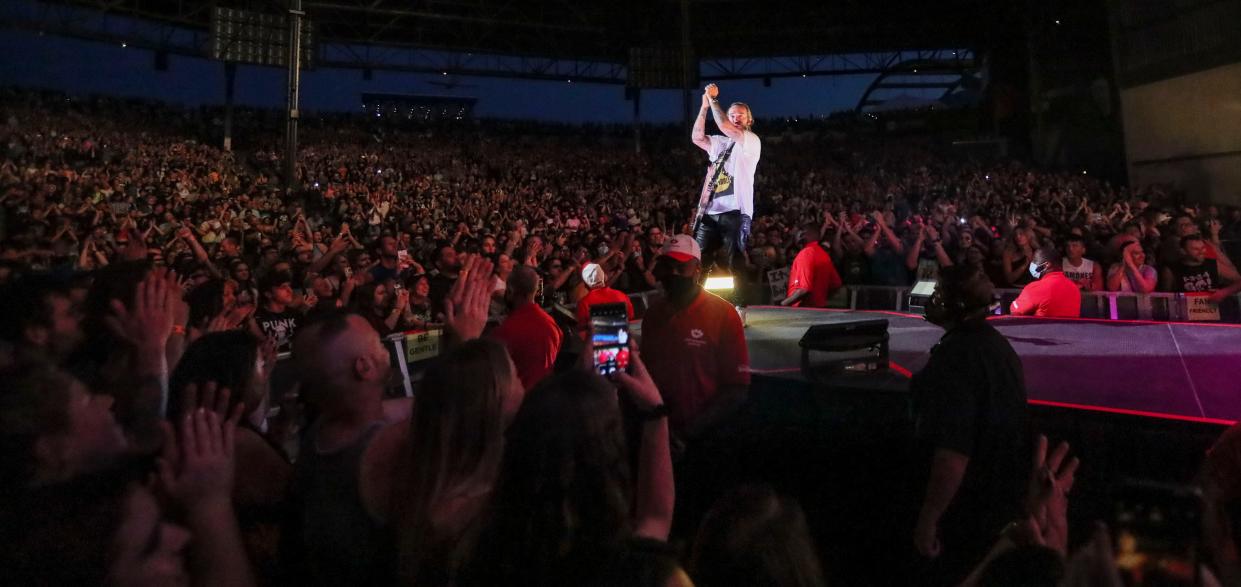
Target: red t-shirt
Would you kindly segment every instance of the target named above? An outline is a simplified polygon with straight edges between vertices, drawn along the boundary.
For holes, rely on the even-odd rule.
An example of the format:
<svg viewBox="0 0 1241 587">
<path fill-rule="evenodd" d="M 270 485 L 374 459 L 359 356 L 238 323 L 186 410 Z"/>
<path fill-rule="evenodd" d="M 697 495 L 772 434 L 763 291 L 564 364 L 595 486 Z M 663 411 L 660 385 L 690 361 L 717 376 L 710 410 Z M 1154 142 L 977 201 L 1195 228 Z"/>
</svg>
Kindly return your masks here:
<svg viewBox="0 0 1241 587">
<path fill-rule="evenodd" d="M 525 389 L 529 390 L 552 371 L 562 339 L 562 332 L 549 314 L 531 301 L 512 310 L 506 319 L 490 334 L 505 345 L 514 363 L 518 375 Z"/>
<path fill-rule="evenodd" d="M 681 431 L 697 417 L 722 386 L 750 384 L 750 364 L 742 323 L 733 305 L 713 294 L 703 290 L 688 307 L 679 311 L 667 300 L 660 300 L 649 308 L 642 321 L 641 351 L 643 359 L 669 410 L 670 424 L 674 431 Z"/>
<path fill-rule="evenodd" d="M 599 304 L 624 303 L 627 311 L 627 320 L 632 321 L 634 316 L 634 309 L 628 296 L 622 292 L 608 287 L 603 287 L 592 290 L 578 302 L 576 313 L 579 332 L 584 339 L 590 333 L 590 307 Z"/>
<path fill-rule="evenodd" d="M 1079 288 L 1059 270 L 1048 273 L 1038 280 L 1027 284 L 1019 296 L 1010 306 L 1010 310 L 1013 315 L 1031 315 L 1041 317 L 1080 317 L 1081 295 Z"/>
<path fill-rule="evenodd" d="M 842 285 L 842 281 L 827 252 L 817 243 L 812 243 L 805 246 L 795 257 L 789 275 L 786 295 L 791 296 L 796 289 L 808 289 L 808 293 L 792 305 L 796 307 L 826 307 L 828 299 L 832 293 Z"/>
</svg>

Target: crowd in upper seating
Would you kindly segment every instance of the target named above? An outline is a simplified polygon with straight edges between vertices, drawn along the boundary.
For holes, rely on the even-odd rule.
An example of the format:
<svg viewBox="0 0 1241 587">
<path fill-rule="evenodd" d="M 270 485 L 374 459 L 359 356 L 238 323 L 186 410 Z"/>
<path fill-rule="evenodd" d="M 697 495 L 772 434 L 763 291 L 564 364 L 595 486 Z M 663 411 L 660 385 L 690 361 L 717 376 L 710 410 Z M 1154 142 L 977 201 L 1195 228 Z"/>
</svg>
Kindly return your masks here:
<svg viewBox="0 0 1241 587">
<path fill-rule="evenodd" d="M 800 505 L 766 486 L 744 486 L 728 493 L 673 547 L 668 542 L 676 514 L 674 459 L 743 396 L 749 378 L 742 340 L 730 378 L 704 382 L 713 391 L 690 409 L 665 382 L 673 357 L 632 355 L 630 372 L 606 379 L 579 365 L 557 363 L 575 336 L 541 309 L 576 302 L 603 285 L 637 293 L 698 276 L 694 249 L 668 242 L 685 230 L 703 164 L 680 132 L 651 130 L 641 154 L 615 130 L 498 123 L 393 128 L 347 118 L 306 123 L 294 191 L 284 192 L 278 135 L 256 132 L 234 153 L 208 145 L 213 115 L 156 104 L 5 89 L 0 96 L 0 304 L 0 529 L 5 545 L 0 568 L 14 584 L 216 585 L 345 584 L 476 585 L 823 585 L 833 573 L 820 562 Z M 799 251 L 804 230 L 817 228 L 847 284 L 905 285 L 953 265 L 976 265 L 998 286 L 1021 286 L 1034 251 L 1043 243 L 1067 246 L 1066 264 L 1093 258 L 1098 272 L 1076 277 L 1084 288 L 1147 291 L 1153 277 L 1168 291 L 1215 290 L 1237 278 L 1224 243 L 1241 235 L 1241 210 L 1186 205 L 1161 188 L 1118 189 L 1087 175 L 1036 170 L 1012 161 L 985 163 L 959 158 L 923 139 L 857 139 L 772 124 L 757 186 L 758 208 L 741 281 L 760 285 Z M 1003 586 L 1018 572 L 1039 584 L 1117 585 L 1104 531 L 1070 554 L 1065 510 L 1077 462 L 1039 443 L 1023 513 L 966 581 Z M 1233 438 L 1224 437 L 1207 470 L 1211 564 L 1226 585 L 1241 579 L 1228 513 L 1241 503 Z M 381 335 L 430 326 L 447 331 L 442 355 L 420 377 L 414 399 L 390 396 L 393 365 Z M 1217 269 L 1210 282 L 1180 280 L 1204 263 Z"/>
<path fill-rule="evenodd" d="M 447 243 L 455 251 L 497 256 L 501 267 L 514 263 L 535 266 L 554 286 L 548 297 L 568 303 L 585 294 L 578 271 L 592 261 L 606 269 L 610 285 L 628 293 L 653 289 L 650 260 L 665 236 L 685 231 L 702 165 L 689 143 L 667 128 L 648 132 L 643 154 L 634 153 L 627 134 L 608 128 L 569 130 L 525 124 L 486 123 L 401 128 L 346 117 L 306 122 L 298 167 L 298 189 L 287 196 L 282 189 L 279 133 L 254 132 L 246 151 L 225 152 L 205 142 L 219 116 L 149 104 L 10 91 L 5 96 L 4 156 L 0 168 L 3 208 L 0 280 L 27 270 L 93 270 L 116 260 L 124 247 L 139 240 L 160 261 L 187 278 L 197 272 L 238 282 L 243 295 L 274 267 L 291 271 L 294 289 L 310 291 L 319 276 L 318 300 L 343 298 L 352 273 L 379 259 L 374 245 L 388 235 L 406 252 L 401 277 L 435 276 Z M 1012 161 L 975 162 L 929 140 L 859 138 L 772 122 L 767 133 L 759 123 L 768 151 L 757 178 L 757 216 L 745 254 L 748 282 L 762 284 L 770 271 L 792 263 L 807 224 L 816 224 L 846 285 L 905 285 L 936 274 L 940 267 L 967 262 L 982 264 L 997 287 L 1020 287 L 1031 279 L 1024 269 L 1039 246 L 1055 246 L 1071 259 L 1066 271 L 1088 291 L 1208 291 L 1241 281 L 1223 243 L 1241 238 L 1241 209 L 1188 203 L 1162 186 L 1116 187 L 1085 174 L 1040 171 Z M 401 302 L 386 291 L 381 306 Z"/>
</svg>

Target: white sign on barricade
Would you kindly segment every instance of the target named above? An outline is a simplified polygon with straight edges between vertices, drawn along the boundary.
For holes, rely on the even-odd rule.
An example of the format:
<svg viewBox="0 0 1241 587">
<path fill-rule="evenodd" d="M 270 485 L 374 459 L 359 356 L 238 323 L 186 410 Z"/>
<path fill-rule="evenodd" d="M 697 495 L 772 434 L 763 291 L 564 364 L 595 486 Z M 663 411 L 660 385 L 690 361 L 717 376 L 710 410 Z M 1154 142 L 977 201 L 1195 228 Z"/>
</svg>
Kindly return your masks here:
<svg viewBox="0 0 1241 587">
<path fill-rule="evenodd" d="M 412 331 L 405 334 L 406 363 L 412 363 L 436 357 L 440 351 L 440 344 L 443 330 Z"/>
<path fill-rule="evenodd" d="M 771 289 L 772 301 L 775 302 L 786 297 L 788 283 L 790 271 L 788 267 L 768 271 L 767 276 Z"/>
<path fill-rule="evenodd" d="M 1185 293 L 1188 321 L 1220 321 L 1221 317 L 1219 305 L 1209 299 L 1211 294 L 1203 292 L 1201 293 Z"/>
</svg>

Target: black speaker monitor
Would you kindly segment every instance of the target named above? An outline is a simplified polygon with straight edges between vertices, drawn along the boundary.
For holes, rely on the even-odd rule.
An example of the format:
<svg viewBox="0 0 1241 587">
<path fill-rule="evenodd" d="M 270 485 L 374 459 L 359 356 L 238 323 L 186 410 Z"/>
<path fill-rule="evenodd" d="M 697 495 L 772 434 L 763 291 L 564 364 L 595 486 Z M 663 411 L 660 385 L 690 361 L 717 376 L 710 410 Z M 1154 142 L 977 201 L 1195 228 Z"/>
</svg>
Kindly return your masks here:
<svg viewBox="0 0 1241 587">
<path fill-rule="evenodd" d="M 811 326 L 799 341 L 799 346 L 802 350 L 801 361 L 803 374 L 811 381 L 819 380 L 819 372 L 834 374 L 846 371 L 877 371 L 887 369 L 889 356 L 888 319 L 866 319 L 857 321 L 828 323 Z M 811 352 L 826 354 L 812 365 Z"/>
</svg>

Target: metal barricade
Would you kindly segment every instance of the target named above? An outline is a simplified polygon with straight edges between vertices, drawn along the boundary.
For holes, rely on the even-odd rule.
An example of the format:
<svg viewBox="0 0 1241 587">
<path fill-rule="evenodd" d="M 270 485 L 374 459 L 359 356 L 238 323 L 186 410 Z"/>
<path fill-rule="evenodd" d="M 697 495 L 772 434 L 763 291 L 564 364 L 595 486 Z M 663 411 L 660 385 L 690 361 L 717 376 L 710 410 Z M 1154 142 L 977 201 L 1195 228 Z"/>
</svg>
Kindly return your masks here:
<svg viewBox="0 0 1241 587">
<path fill-rule="evenodd" d="M 1082 292 L 1081 317 L 1110 320 L 1139 320 L 1181 322 L 1191 321 L 1189 296 L 1185 294 L 1160 292 L 1145 294 L 1103 291 L 1101 292 Z M 844 286 L 847 293 L 842 299 L 846 302 L 831 307 L 864 310 L 907 311 L 911 287 L 875 286 Z M 1233 295 L 1220 303 L 1220 322 L 1241 323 L 1241 295 Z M 998 289 L 994 292 L 1000 305 L 998 314 L 1008 314 L 1010 305 L 1021 293 L 1021 289 Z"/>
<path fill-rule="evenodd" d="M 1160 292 L 1145 294 L 1126 292 L 1082 292 L 1081 317 L 1108 320 L 1136 320 L 1182 322 L 1191 321 L 1189 297 L 1185 294 Z M 830 296 L 828 307 L 838 309 L 896 311 L 909 311 L 909 297 L 912 287 L 893 286 L 847 285 Z M 1220 303 L 1220 322 L 1241 324 L 1241 294 L 1231 296 Z M 628 294 L 635 307 L 635 319 L 641 319 L 646 309 L 660 294 L 657 290 Z M 1000 314 L 1008 314 L 1011 303 L 1020 295 L 1021 289 L 995 289 Z"/>
</svg>

